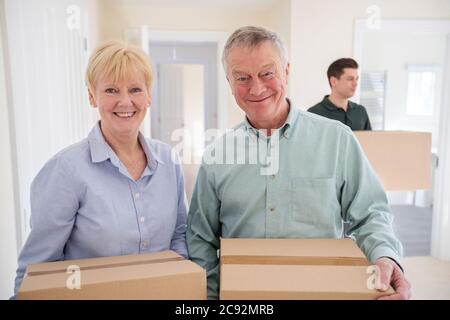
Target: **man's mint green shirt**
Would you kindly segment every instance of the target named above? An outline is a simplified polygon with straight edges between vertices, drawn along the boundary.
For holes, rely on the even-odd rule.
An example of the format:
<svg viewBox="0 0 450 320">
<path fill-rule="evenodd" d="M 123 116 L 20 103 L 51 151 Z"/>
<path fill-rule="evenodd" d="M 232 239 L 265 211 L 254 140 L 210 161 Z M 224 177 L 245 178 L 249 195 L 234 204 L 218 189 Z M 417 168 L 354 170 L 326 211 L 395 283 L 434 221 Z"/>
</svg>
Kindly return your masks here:
<svg viewBox="0 0 450 320">
<path fill-rule="evenodd" d="M 347 236 L 354 238 L 361 249 L 372 263 L 384 255 L 398 261 L 402 251 L 401 244 L 394 234 L 392 227 L 393 216 L 390 210 L 384 189 L 350 129 L 342 123 L 291 107 L 286 123 L 268 138 L 245 121 L 218 139 L 206 149 L 198 175 L 188 215 L 187 242 L 190 259 L 206 269 L 208 278 L 208 297 L 215 300 L 218 296 L 219 262 L 217 251 L 220 246 L 220 237 L 227 238 L 340 238 Z M 343 220 L 352 223 L 346 235 L 343 234 Z M 254 161 L 254 154 L 258 154 L 258 161 Z M 278 149 L 272 146 L 278 142 Z"/>
</svg>

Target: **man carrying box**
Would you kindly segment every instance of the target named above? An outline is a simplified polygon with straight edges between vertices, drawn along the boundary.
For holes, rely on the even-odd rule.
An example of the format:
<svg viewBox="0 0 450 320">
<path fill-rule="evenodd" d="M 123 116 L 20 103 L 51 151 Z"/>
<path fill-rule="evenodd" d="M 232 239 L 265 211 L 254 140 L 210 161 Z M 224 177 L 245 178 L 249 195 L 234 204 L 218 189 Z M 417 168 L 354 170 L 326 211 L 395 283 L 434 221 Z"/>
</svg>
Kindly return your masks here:
<svg viewBox="0 0 450 320">
<path fill-rule="evenodd" d="M 223 54 L 223 63 L 228 81 L 237 103 L 246 114 L 245 121 L 210 145 L 206 150 L 200 167 L 188 217 L 187 241 L 189 254 L 192 260 L 206 269 L 208 278 L 208 298 L 218 299 L 219 262 L 217 251 L 220 247 L 220 237 L 227 238 L 341 238 L 343 234 L 343 221 L 350 221 L 350 226 L 346 235 L 354 238 L 371 263 L 376 264 L 380 270 L 380 280 L 376 288 L 385 291 L 391 284 L 397 293 L 387 298 L 406 299 L 410 298 L 410 286 L 398 264 L 402 248 L 392 229 L 392 216 L 383 187 L 372 169 L 350 129 L 342 123 L 296 109 L 286 97 L 286 89 L 289 70 L 289 65 L 285 48 L 277 34 L 259 27 L 244 27 L 235 31 L 226 42 Z"/>
<path fill-rule="evenodd" d="M 358 64 L 353 58 L 342 58 L 333 62 L 329 67 L 327 71 L 328 80 L 331 90 L 330 95 L 326 95 L 321 102 L 308 109 L 308 111 L 331 119 L 339 121 L 347 125 L 353 130 L 372 130 L 368 114 L 364 106 L 357 104 L 349 100 L 355 93 L 359 81 L 358 70 Z"/>
</svg>

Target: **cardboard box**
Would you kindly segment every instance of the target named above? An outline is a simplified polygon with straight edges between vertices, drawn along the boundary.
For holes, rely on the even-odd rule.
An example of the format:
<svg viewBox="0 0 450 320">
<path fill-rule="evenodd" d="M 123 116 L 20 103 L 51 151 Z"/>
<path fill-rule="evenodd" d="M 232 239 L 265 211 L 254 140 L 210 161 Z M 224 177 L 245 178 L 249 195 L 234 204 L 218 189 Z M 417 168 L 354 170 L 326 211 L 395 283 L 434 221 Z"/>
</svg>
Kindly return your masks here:
<svg viewBox="0 0 450 320">
<path fill-rule="evenodd" d="M 410 191 L 422 189 L 429 189 L 431 186 L 431 133 L 423 132 L 395 131 L 354 131 L 355 134 L 363 150 L 387 191 Z"/>
<path fill-rule="evenodd" d="M 229 239 L 221 239 L 221 247 L 220 251 L 222 264 L 277 264 L 318 265 L 351 265 L 368 266 L 369 264 L 364 254 L 351 239 L 255 239 L 231 238 Z"/>
<path fill-rule="evenodd" d="M 394 293 L 392 287 L 386 292 L 380 292 L 374 289 L 369 289 L 370 278 L 372 274 L 368 272 L 369 263 L 362 252 L 351 239 L 221 239 L 220 299 L 224 300 L 243 299 L 375 299 L 381 296 Z"/>
<path fill-rule="evenodd" d="M 187 299 L 206 299 L 206 272 L 196 264 L 184 258 L 172 251 L 164 251 L 154 253 L 76 260 L 70 260 L 37 264 L 28 266 L 26 275 L 17 295 L 17 299 L 153 299 L 157 300 L 166 299 L 182 300 Z M 76 274 L 66 270 L 73 270 L 79 268 L 79 289 L 74 288 L 78 284 L 75 280 Z"/>
</svg>

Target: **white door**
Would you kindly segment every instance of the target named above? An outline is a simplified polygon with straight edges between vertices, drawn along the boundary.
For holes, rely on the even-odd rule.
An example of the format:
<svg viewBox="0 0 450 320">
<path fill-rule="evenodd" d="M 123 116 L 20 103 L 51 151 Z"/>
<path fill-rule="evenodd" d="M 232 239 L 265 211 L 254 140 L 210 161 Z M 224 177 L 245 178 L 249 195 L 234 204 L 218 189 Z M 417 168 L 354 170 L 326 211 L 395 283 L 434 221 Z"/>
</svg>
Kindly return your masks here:
<svg viewBox="0 0 450 320">
<path fill-rule="evenodd" d="M 172 139 L 172 134 L 178 129 L 184 129 L 184 96 L 183 73 L 183 66 L 174 64 L 159 64 L 157 74 L 158 74 L 156 88 L 157 86 L 159 101 L 156 107 L 153 103 L 151 109 L 158 107 L 158 115 L 155 121 L 157 125 L 152 126 L 153 130 L 152 137 L 156 138 L 173 146 L 175 142 Z"/>
<path fill-rule="evenodd" d="M 17 216 L 18 232 L 21 238 L 19 249 L 29 233 L 30 205 L 29 201 L 30 187 L 33 178 L 48 159 L 61 149 L 85 137 L 95 120 L 95 113 L 89 105 L 84 80 L 84 75 L 88 53 L 88 33 L 89 5 L 87 0 L 45 0 L 41 1 L 5 0 L 5 16 L 7 31 L 8 56 L 7 67 L 11 82 L 11 102 L 9 107 L 14 119 L 12 125 L 14 131 L 17 166 L 16 176 L 20 206 L 20 212 Z"/>
</svg>

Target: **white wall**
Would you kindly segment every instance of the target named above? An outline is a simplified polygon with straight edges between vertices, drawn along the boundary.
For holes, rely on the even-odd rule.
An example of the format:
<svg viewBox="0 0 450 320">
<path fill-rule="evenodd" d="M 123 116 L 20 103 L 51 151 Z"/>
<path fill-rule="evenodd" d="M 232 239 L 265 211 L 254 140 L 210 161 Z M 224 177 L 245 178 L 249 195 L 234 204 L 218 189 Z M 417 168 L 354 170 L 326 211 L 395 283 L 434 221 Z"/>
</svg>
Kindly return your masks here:
<svg viewBox="0 0 450 320">
<path fill-rule="evenodd" d="M 270 28 L 281 36 L 286 46 L 288 53 L 289 59 L 291 56 L 291 18 L 291 0 L 278 0 L 276 4 L 272 7 L 271 12 L 269 16 L 270 20 L 266 26 Z M 288 86 L 287 93 L 290 97 L 290 82 L 288 82 Z"/>
<path fill-rule="evenodd" d="M 275 5 L 270 9 L 269 17 L 269 21 L 265 25 L 270 28 L 281 36 L 287 48 L 290 56 L 291 38 L 291 0 L 277 0 Z"/>
<path fill-rule="evenodd" d="M 3 52 L 4 48 L 2 34 L 2 30 L 0 30 L 0 125 L 0 147 L 1 151 L 0 164 L 0 253 L 1 257 L 0 262 L 0 299 L 7 299 L 13 295 L 13 282 L 15 274 L 17 259 L 16 228 L 15 221 L 15 212 L 13 188 L 13 177 L 12 175 L 13 169 L 11 161 L 12 157 L 10 139 L 9 113 L 6 98 L 6 90 L 4 60 Z M 3 11 L 2 3 L 0 0 L 0 6 Z M 4 27 L 0 22 L 0 28 Z"/>
<path fill-rule="evenodd" d="M 342 0 L 338 1 L 320 0 L 311 1 L 305 0 L 292 0 L 291 7 L 291 57 L 291 97 L 296 104 L 305 109 L 320 101 L 329 91 L 326 75 L 326 71 L 330 63 L 338 58 L 346 56 L 353 56 L 353 36 L 355 19 L 363 19 L 368 17 L 367 8 L 374 4 L 379 6 L 382 19 L 450 19 L 450 2 L 446 0 L 380 0 L 376 1 L 368 0 Z"/>
<path fill-rule="evenodd" d="M 101 38 L 105 39 L 122 38 L 124 30 L 128 27 L 139 27 L 142 25 L 147 25 L 153 29 L 158 30 L 193 31 L 231 31 L 244 24 L 251 24 L 264 25 L 268 20 L 268 11 L 258 9 L 252 10 L 250 9 L 238 10 L 226 7 L 202 6 L 195 5 L 187 6 L 177 5 L 179 6 L 144 4 L 111 4 L 104 0 L 102 1 L 101 18 Z"/>
<path fill-rule="evenodd" d="M 276 5 L 265 4 L 259 7 L 255 2 L 252 6 L 246 6 L 244 0 L 242 7 L 236 4 L 228 5 L 223 4 L 219 5 L 191 2 L 186 1 L 186 5 L 169 5 L 153 4 L 149 1 L 139 1 L 128 4 L 103 0 L 100 6 L 100 29 L 100 40 L 113 39 L 124 39 L 126 28 L 138 28 L 143 25 L 149 26 L 151 30 L 194 31 L 218 31 L 230 33 L 239 27 L 246 25 L 258 25 L 265 26 L 279 32 L 289 45 L 290 38 L 290 0 L 277 1 Z M 231 94 L 228 94 L 227 127 L 231 127 L 243 120 L 243 113 L 237 106 Z"/>
<path fill-rule="evenodd" d="M 87 17 L 89 34 L 88 45 L 88 51 L 90 52 L 99 44 L 100 38 L 100 14 L 99 0 L 88 0 L 87 5 L 88 19 Z"/>
<path fill-rule="evenodd" d="M 190 202 L 195 184 L 197 174 L 201 157 L 203 153 L 204 131 L 204 126 L 202 125 L 204 122 L 204 87 L 203 85 L 204 81 L 203 77 L 204 67 L 201 65 L 183 65 L 183 92 L 185 93 L 183 106 L 184 116 L 184 129 L 188 131 L 190 137 L 192 157 L 196 162 L 193 164 L 183 164 L 183 169 L 185 180 L 185 188 L 188 201 Z"/>
</svg>

